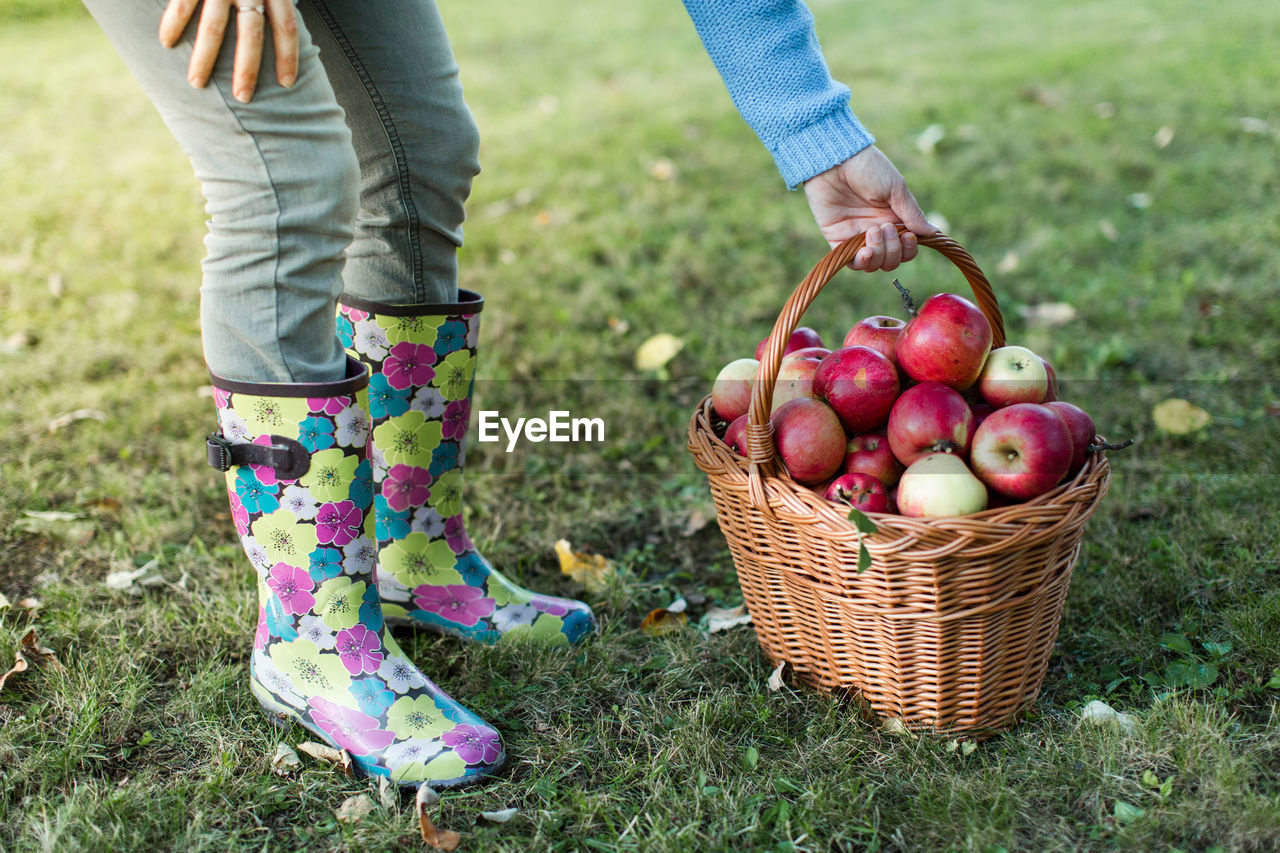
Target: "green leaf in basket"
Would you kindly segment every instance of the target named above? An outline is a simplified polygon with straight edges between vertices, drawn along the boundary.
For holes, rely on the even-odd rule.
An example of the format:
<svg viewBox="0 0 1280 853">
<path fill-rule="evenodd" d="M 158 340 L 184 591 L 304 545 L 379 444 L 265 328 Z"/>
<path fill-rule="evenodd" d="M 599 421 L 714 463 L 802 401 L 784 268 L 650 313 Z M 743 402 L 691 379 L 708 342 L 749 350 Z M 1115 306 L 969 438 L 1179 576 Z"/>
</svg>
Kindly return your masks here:
<svg viewBox="0 0 1280 853">
<path fill-rule="evenodd" d="M 875 534 L 878 530 L 877 525 L 861 511 L 856 508 L 851 508 L 848 518 L 863 535 Z M 871 566 L 872 562 L 870 554 L 864 543 L 859 542 L 859 555 L 857 573 L 861 573 Z"/>
<path fill-rule="evenodd" d="M 870 535 L 878 532 L 878 528 L 876 524 L 861 511 L 856 508 L 851 508 L 848 518 L 861 533 Z"/>
</svg>

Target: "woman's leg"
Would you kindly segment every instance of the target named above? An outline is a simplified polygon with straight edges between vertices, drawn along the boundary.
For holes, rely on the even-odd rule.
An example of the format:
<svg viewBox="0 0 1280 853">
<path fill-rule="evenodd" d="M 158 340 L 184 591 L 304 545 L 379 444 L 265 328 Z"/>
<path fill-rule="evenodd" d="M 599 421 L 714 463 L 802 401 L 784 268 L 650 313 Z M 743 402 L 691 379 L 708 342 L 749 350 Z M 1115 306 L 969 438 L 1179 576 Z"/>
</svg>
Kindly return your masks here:
<svg viewBox="0 0 1280 853">
<path fill-rule="evenodd" d="M 191 161 L 205 195 L 209 217 L 201 292 L 201 318 L 206 361 L 214 373 L 231 380 L 279 382 L 335 381 L 344 378 L 344 352 L 335 334 L 334 307 L 341 290 L 344 252 L 352 238 L 358 200 L 359 167 L 342 113 L 306 28 L 300 26 L 299 75 L 294 87 L 283 89 L 269 71 L 263 73 L 252 102 L 242 105 L 230 93 L 235 26 L 230 27 L 212 77 L 204 89 L 193 89 L 186 77 L 195 31 L 194 23 L 176 48 L 165 49 L 156 35 L 164 3 L 156 0 L 84 0 L 88 8 L 155 105 Z M 272 69 L 274 60 L 269 37 L 264 48 L 263 69 Z"/>
<path fill-rule="evenodd" d="M 461 245 L 464 204 L 478 170 L 479 139 L 474 120 L 463 99 L 458 68 L 438 10 L 432 0 L 300 0 L 299 11 L 320 50 L 320 56 L 351 129 L 361 168 L 360 208 L 344 278 L 347 293 L 366 300 L 399 304 L 436 304 L 457 302 L 457 249 Z"/>
</svg>

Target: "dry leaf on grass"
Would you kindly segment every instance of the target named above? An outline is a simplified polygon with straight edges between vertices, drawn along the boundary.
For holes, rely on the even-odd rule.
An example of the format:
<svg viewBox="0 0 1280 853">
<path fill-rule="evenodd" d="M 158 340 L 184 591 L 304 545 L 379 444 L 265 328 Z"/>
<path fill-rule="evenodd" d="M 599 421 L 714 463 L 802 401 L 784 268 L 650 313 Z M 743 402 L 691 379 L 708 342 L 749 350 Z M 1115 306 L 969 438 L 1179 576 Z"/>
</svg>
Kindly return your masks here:
<svg viewBox="0 0 1280 853">
<path fill-rule="evenodd" d="M 1075 319 L 1078 313 L 1076 308 L 1068 302 L 1048 302 L 1020 307 L 1018 311 L 1025 321 L 1031 324 L 1037 324 L 1049 327 L 1055 327 L 1065 325 Z"/>
<path fill-rule="evenodd" d="M 421 837 L 425 843 L 438 850 L 453 851 L 458 847 L 461 841 L 461 836 L 458 832 L 451 830 L 441 830 L 434 825 L 427 813 L 427 809 L 439 801 L 439 795 L 430 787 L 424 785 L 419 788 L 415 801 L 415 805 Z"/>
<path fill-rule="evenodd" d="M 35 630 L 31 629 L 22 638 L 19 649 L 15 653 L 15 662 L 12 668 L 0 676 L 0 691 L 4 688 L 7 679 L 11 676 L 28 670 L 32 665 L 47 666 L 56 671 L 65 671 L 65 668 L 57 658 L 54 652 L 39 643 Z"/>
<path fill-rule="evenodd" d="M 376 807 L 371 798 L 365 793 L 347 798 L 335 811 L 336 818 L 341 822 L 355 823 L 374 811 Z"/>
<path fill-rule="evenodd" d="M 1183 435 L 1192 433 L 1204 428 L 1212 420 L 1209 413 L 1183 399 L 1174 398 L 1162 401 L 1154 406 L 1152 413 L 1155 424 L 1161 431 L 1174 435 Z"/>
<path fill-rule="evenodd" d="M 769 692 L 776 692 L 782 688 L 784 684 L 783 678 L 785 669 L 789 663 L 788 661 L 782 661 L 774 669 L 768 679 L 767 684 Z"/>
<path fill-rule="evenodd" d="M 398 787 L 392 783 L 387 777 L 378 776 L 378 795 L 380 804 L 389 811 L 396 810 L 399 804 L 399 794 Z"/>
<path fill-rule="evenodd" d="M 1127 733 L 1133 732 L 1136 728 L 1136 718 L 1129 714 L 1117 712 L 1107 704 L 1097 700 L 1093 700 L 1086 704 L 1081 713 L 1082 720 L 1098 725 L 1113 725 L 1121 731 Z"/>
<path fill-rule="evenodd" d="M 606 586 L 614 571 L 613 563 L 601 555 L 573 551 L 567 539 L 560 539 L 553 545 L 559 560 L 562 573 L 569 575 L 576 581 L 584 584 L 589 592 L 598 592 Z"/>
<path fill-rule="evenodd" d="M 296 771 L 302 764 L 296 751 L 286 743 L 277 743 L 276 751 L 271 760 L 271 767 L 276 774 L 283 776 L 289 775 Z"/>
<path fill-rule="evenodd" d="M 711 607 L 706 611 L 707 627 L 708 633 L 716 633 L 726 631 L 734 627 L 751 623 L 752 617 L 746 610 L 745 603 L 735 608 L 727 608 Z"/>
<path fill-rule="evenodd" d="M 108 588 L 121 591 L 126 591 L 132 595 L 140 595 L 145 587 L 165 584 L 165 579 L 156 571 L 159 565 L 159 561 L 153 559 L 137 569 L 111 572 L 106 576 L 105 583 Z"/>
<path fill-rule="evenodd" d="M 353 776 L 351 757 L 345 749 L 340 750 L 324 744 L 307 741 L 298 745 L 297 750 L 315 759 L 336 765 L 346 776 Z"/>
<path fill-rule="evenodd" d="M 703 507 L 698 506 L 690 509 L 686 515 L 684 527 L 681 532 L 683 537 L 688 537 L 693 535 L 705 528 L 712 519 L 716 517 L 714 511 L 709 511 Z"/>
<path fill-rule="evenodd" d="M 635 365 L 637 369 L 645 371 L 656 371 L 665 366 L 684 346 L 683 340 L 668 333 L 660 333 L 650 337 L 642 343 L 635 353 Z"/>
<path fill-rule="evenodd" d="M 0 592 L 0 610 L 6 609 L 11 607 L 11 603 L 7 596 Z"/>
<path fill-rule="evenodd" d="M 496 823 L 505 823 L 511 820 L 518 813 L 519 809 L 514 807 L 504 809 L 495 811 L 482 811 L 479 816 L 484 819 Z"/>
<path fill-rule="evenodd" d="M 61 511 L 40 511 L 26 510 L 23 517 L 13 523 L 11 529 L 14 530 L 58 539 L 70 544 L 80 546 L 86 545 L 93 537 L 96 531 L 96 523 L 79 514 Z"/>
<path fill-rule="evenodd" d="M 649 175 L 655 179 L 664 182 L 674 180 L 677 176 L 677 170 L 675 165 L 669 158 L 659 158 L 650 163 L 648 170 Z"/>
<path fill-rule="evenodd" d="M 48 423 L 48 432 L 53 433 L 80 420 L 91 419 L 102 421 L 107 420 L 104 412 L 97 410 L 85 408 L 81 408 L 56 417 Z"/>
<path fill-rule="evenodd" d="M 681 630 L 687 624 L 687 616 L 682 612 L 672 612 L 666 608 L 657 608 L 649 613 L 641 623 L 641 630 L 644 634 L 654 637 L 660 636 Z"/>
<path fill-rule="evenodd" d="M 1153 135 L 1153 143 L 1157 149 L 1164 149 L 1171 143 L 1175 135 L 1175 129 L 1170 126 L 1163 126 Z"/>
<path fill-rule="evenodd" d="M 688 601 L 682 597 L 677 597 L 666 609 L 669 613 L 676 614 L 686 613 L 688 606 Z"/>
</svg>

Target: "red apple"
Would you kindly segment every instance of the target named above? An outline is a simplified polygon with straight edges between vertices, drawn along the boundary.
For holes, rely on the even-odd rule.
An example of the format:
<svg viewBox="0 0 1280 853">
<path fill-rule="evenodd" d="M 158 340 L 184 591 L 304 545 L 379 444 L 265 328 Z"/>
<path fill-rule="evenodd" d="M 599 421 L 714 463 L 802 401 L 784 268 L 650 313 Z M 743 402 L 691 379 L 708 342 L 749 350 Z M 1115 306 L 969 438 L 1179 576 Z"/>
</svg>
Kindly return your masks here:
<svg viewBox="0 0 1280 853">
<path fill-rule="evenodd" d="M 973 431 L 973 413 L 959 392 L 937 382 L 925 382 L 903 391 L 893 406 L 888 419 L 887 437 L 893 453 L 902 464 L 909 466 L 924 455 L 945 450 L 963 457 L 968 454 Z"/>
<path fill-rule="evenodd" d="M 853 346 L 837 350 L 823 358 L 813 376 L 814 396 L 824 400 L 834 409 L 847 433 L 854 434 L 866 432 L 882 425 L 887 418 L 899 391 L 897 370 L 889 359 L 877 351 L 863 346 Z"/>
<path fill-rule="evenodd" d="M 846 454 L 841 470 L 846 473 L 864 473 L 872 475 L 887 487 L 892 487 L 897 483 L 904 468 L 893 454 L 886 435 L 868 433 L 851 438 L 846 444 Z"/>
<path fill-rule="evenodd" d="M 1072 459 L 1072 437 L 1065 420 L 1048 407 L 1039 404 L 1020 403 L 995 410 L 974 434 L 971 458 L 974 473 L 989 487 L 1005 495 L 1024 500 L 1046 492 L 1055 486 L 1069 470 Z"/>
<path fill-rule="evenodd" d="M 800 327 L 795 330 L 790 337 L 784 349 L 784 355 L 806 347 L 825 347 L 821 337 L 816 331 L 808 327 Z M 768 335 L 756 347 L 754 355 L 757 360 L 763 360 L 764 349 L 768 341 Z"/>
<path fill-rule="evenodd" d="M 813 377 L 822 359 L 806 357 L 797 357 L 784 361 L 779 368 L 774 388 L 770 412 L 775 412 L 785 403 L 795 399 L 814 397 Z"/>
<path fill-rule="evenodd" d="M 993 406 L 999 407 L 1019 403 L 1043 403 L 1048 390 L 1048 378 L 1044 360 L 1028 349 L 1020 346 L 1004 346 L 990 351 L 977 382 L 982 398 Z"/>
<path fill-rule="evenodd" d="M 864 512 L 887 512 L 889 508 L 888 496 L 884 486 L 877 478 L 865 473 L 846 473 L 834 479 L 824 492 L 824 497 L 831 502 L 845 504 Z"/>
<path fill-rule="evenodd" d="M 728 425 L 724 437 L 724 443 L 741 455 L 746 457 L 747 453 L 746 438 L 747 415 L 743 414 L 735 419 Z"/>
<path fill-rule="evenodd" d="M 988 496 L 986 488 L 958 456 L 948 453 L 932 453 L 922 457 L 909 466 L 902 476 L 896 494 L 898 509 L 903 516 L 928 517 L 965 515 L 981 511 L 987 507 Z"/>
<path fill-rule="evenodd" d="M 900 333 L 896 351 L 898 365 L 911 377 L 921 382 L 940 382 L 958 390 L 967 388 L 977 379 L 991 347 L 993 335 L 990 323 L 973 302 L 954 294 L 938 294 L 928 298 Z"/>
<path fill-rule="evenodd" d="M 1058 414 L 1066 424 L 1071 435 L 1072 445 L 1072 456 L 1068 474 L 1080 469 L 1088 458 L 1088 448 L 1096 436 L 1095 422 L 1083 409 L 1071 403 L 1054 400 L 1043 405 Z"/>
<path fill-rule="evenodd" d="M 722 419 L 730 421 L 746 413 L 749 406 L 754 382 L 760 364 L 755 358 L 740 358 L 725 365 L 716 377 L 711 395 L 713 408 Z"/>
<path fill-rule="evenodd" d="M 1059 386 L 1055 371 L 1049 362 L 1041 357 L 1046 371 L 1048 382 L 1048 388 L 1044 402 L 1058 401 L 1060 392 Z"/>
<path fill-rule="evenodd" d="M 826 403 L 810 398 L 799 398 L 785 403 L 772 417 L 776 447 L 782 462 L 793 479 L 805 485 L 812 485 L 828 478 L 838 470 L 844 457 L 845 435 L 838 418 Z"/>
<path fill-rule="evenodd" d="M 865 346 L 878 351 L 897 366 L 896 355 L 896 347 L 899 336 L 906 323 L 898 318 L 881 315 L 863 318 L 849 330 L 843 342 L 843 347 L 858 346 Z"/>
</svg>

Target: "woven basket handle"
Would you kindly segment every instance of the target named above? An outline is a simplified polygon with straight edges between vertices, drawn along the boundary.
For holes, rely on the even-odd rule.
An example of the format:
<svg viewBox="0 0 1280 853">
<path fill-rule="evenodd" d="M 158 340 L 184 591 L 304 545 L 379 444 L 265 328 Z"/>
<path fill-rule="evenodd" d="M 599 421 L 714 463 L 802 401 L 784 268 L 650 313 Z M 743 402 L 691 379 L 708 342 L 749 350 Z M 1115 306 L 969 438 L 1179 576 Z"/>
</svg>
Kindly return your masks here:
<svg viewBox="0 0 1280 853">
<path fill-rule="evenodd" d="M 800 320 L 819 293 L 841 269 L 851 262 L 855 254 L 865 243 L 865 236 L 860 234 L 835 247 L 816 265 L 796 288 L 784 306 L 770 334 L 753 388 L 746 431 L 747 455 L 749 463 L 749 493 L 753 506 L 768 511 L 763 477 L 775 473 L 775 450 L 770 414 L 773 393 L 785 346 Z M 1005 339 L 1002 314 L 990 283 L 969 253 L 949 236 L 938 235 L 917 237 L 919 244 L 936 250 L 954 264 L 966 278 L 978 306 L 990 323 L 993 331 L 993 347 L 1003 346 Z M 899 233 L 907 233 L 906 226 L 898 225 Z"/>
</svg>

